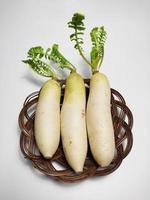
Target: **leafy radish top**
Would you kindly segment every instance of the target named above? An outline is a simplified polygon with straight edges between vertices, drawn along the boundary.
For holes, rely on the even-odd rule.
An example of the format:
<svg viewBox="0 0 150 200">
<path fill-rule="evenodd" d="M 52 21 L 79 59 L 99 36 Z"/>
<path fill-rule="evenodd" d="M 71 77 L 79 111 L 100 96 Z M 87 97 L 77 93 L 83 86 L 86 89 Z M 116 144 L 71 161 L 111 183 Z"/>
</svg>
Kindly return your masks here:
<svg viewBox="0 0 150 200">
<path fill-rule="evenodd" d="M 75 13 L 72 18 L 72 20 L 68 23 L 68 27 L 73 29 L 74 31 L 70 36 L 71 41 L 74 41 L 75 43 L 74 47 L 78 50 L 80 54 L 87 64 L 91 66 L 92 73 L 94 73 L 98 71 L 102 63 L 104 55 L 104 45 L 106 38 L 106 31 L 105 31 L 103 26 L 93 28 L 90 34 L 92 43 L 92 48 L 90 54 L 91 59 L 90 61 L 85 57 L 82 45 L 83 45 L 83 39 L 82 37 L 84 34 L 85 27 L 83 21 L 85 19 L 84 15 L 77 13 Z M 40 75 L 47 77 L 50 77 L 54 79 L 58 79 L 56 73 L 48 62 L 50 60 L 54 61 L 59 67 L 68 69 L 72 72 L 77 70 L 76 69 L 62 54 L 59 50 L 59 48 L 58 44 L 53 44 L 52 49 L 48 48 L 46 51 L 40 46 L 33 47 L 28 51 L 27 56 L 27 60 L 23 60 L 23 62 L 29 65 L 34 71 Z"/>
<path fill-rule="evenodd" d="M 63 69 L 64 68 L 65 68 L 69 69 L 71 72 L 76 71 L 76 69 L 64 56 L 60 53 L 58 44 L 53 44 L 51 52 L 49 58 L 57 64 L 59 64 L 57 65 Z"/>
<path fill-rule="evenodd" d="M 66 68 L 70 70 L 71 72 L 76 71 L 76 69 L 61 53 L 58 48 L 59 48 L 58 44 L 53 44 L 52 49 L 48 48 L 45 52 L 44 49 L 40 46 L 38 46 L 30 48 L 27 54 L 27 60 L 23 60 L 23 62 L 29 65 L 34 71 L 40 75 L 47 77 L 50 77 L 54 79 L 57 79 L 57 75 L 50 64 L 49 63 L 50 60 L 54 61 L 57 65 L 63 69 L 64 68 Z"/>
<path fill-rule="evenodd" d="M 29 49 L 27 57 L 28 58 L 27 60 L 23 60 L 24 63 L 28 64 L 31 68 L 32 69 L 37 73 L 40 75 L 47 77 L 51 77 L 55 79 L 57 78 L 57 76 L 55 72 L 50 65 L 51 64 L 47 64 L 46 62 L 49 58 L 50 48 L 48 48 L 45 52 L 44 49 L 40 46 L 36 46 L 38 47 L 33 47 Z"/>
<path fill-rule="evenodd" d="M 85 27 L 83 21 L 85 19 L 84 15 L 77 13 L 76 12 L 73 16 L 71 21 L 69 22 L 68 23 L 68 27 L 74 29 L 74 33 L 70 35 L 70 39 L 75 42 L 75 46 L 74 46 L 79 52 L 82 57 L 88 65 L 90 65 L 91 68 L 93 73 L 94 73 L 99 70 L 100 67 L 102 63 L 104 55 L 104 44 L 106 40 L 106 36 L 107 34 L 103 26 L 93 28 L 90 34 L 92 43 L 92 49 L 90 53 L 91 61 L 90 61 L 85 57 L 82 46 L 83 42 L 83 38 L 82 37 L 84 34 Z"/>
</svg>

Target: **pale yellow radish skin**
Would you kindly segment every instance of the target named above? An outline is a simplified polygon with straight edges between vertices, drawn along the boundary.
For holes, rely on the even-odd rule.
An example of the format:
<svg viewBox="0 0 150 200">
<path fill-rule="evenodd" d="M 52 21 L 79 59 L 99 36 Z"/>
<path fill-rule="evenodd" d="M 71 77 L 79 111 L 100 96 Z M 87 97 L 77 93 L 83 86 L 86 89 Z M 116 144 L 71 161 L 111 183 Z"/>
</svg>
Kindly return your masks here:
<svg viewBox="0 0 150 200">
<path fill-rule="evenodd" d="M 40 91 L 37 107 L 35 115 L 35 124 L 34 122 L 35 136 L 36 142 L 40 151 L 44 157 L 48 159 L 52 157 L 56 151 L 58 147 L 60 139 L 60 100 L 61 88 L 59 83 L 55 80 L 48 80 L 47 83 L 46 81 Z"/>
<path fill-rule="evenodd" d="M 87 106 L 86 118 L 87 122 L 88 137 L 92 154 L 97 163 L 101 166 L 104 167 L 108 166 L 112 161 L 114 159 L 115 151 L 115 145 L 114 132 L 111 114 L 111 110 L 110 99 L 111 95 L 109 83 L 107 77 L 103 74 L 99 72 L 97 72 L 91 77 L 90 84 L 90 91 Z"/>
<path fill-rule="evenodd" d="M 80 75 L 75 72 L 72 72 L 67 79 L 66 82 L 65 92 L 64 99 L 61 111 L 61 135 L 63 146 L 64 152 L 67 160 L 69 164 L 75 172 L 82 172 L 87 152 L 87 134 L 86 130 L 85 111 L 86 98 L 85 93 L 85 87 L 84 82 Z"/>
</svg>

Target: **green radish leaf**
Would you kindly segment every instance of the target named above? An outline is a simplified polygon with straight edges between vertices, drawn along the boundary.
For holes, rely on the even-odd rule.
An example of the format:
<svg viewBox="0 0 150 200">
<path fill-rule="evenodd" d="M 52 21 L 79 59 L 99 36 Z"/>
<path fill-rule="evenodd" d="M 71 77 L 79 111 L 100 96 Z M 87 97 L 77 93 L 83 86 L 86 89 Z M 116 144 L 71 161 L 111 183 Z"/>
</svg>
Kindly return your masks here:
<svg viewBox="0 0 150 200">
<path fill-rule="evenodd" d="M 66 68 L 72 71 L 75 71 L 76 69 L 64 56 L 60 53 L 58 44 L 53 44 L 50 56 L 50 60 L 51 60 L 57 64 L 58 64 L 58 66 L 62 68 Z"/>
<path fill-rule="evenodd" d="M 75 42 L 74 48 L 78 50 L 80 55 L 84 59 L 86 63 L 92 67 L 90 62 L 86 57 L 84 54 L 84 52 L 82 46 L 84 44 L 83 39 L 84 31 L 85 29 L 84 22 L 83 22 L 85 18 L 84 15 L 83 15 L 79 13 L 75 13 L 73 16 L 71 21 L 69 22 L 68 23 L 68 27 L 73 29 L 74 31 L 70 36 L 70 40 Z"/>
<path fill-rule="evenodd" d="M 38 47 L 33 47 L 29 49 L 27 57 L 28 58 L 27 60 L 23 60 L 24 63 L 29 65 L 33 71 L 34 70 L 37 74 L 44 76 L 45 77 L 51 77 L 55 79 L 57 78 L 55 71 L 54 71 L 50 65 L 45 62 L 48 58 L 49 60 L 50 54 L 50 48 L 47 49 L 45 53 L 44 49 L 40 46 L 36 46 Z"/>
<path fill-rule="evenodd" d="M 75 45 L 76 49 L 81 50 L 79 51 L 83 51 L 81 43 L 82 44 L 83 44 L 83 38 L 81 37 L 79 37 L 79 35 L 83 35 L 84 33 L 85 28 L 84 25 L 83 20 L 85 19 L 84 15 L 83 15 L 79 13 L 75 13 L 73 16 L 71 21 L 69 22 L 68 23 L 68 27 L 74 29 L 74 33 L 70 35 L 70 37 L 71 41 L 75 41 Z M 81 42 L 82 40 L 82 43 L 79 42 Z"/>
<path fill-rule="evenodd" d="M 93 72 L 97 70 L 101 65 L 103 59 L 104 53 L 104 46 L 106 39 L 106 35 L 107 35 L 106 31 L 105 31 L 103 26 L 101 27 L 97 27 L 93 28 L 90 34 L 92 43 L 92 49 L 90 54 L 91 56 L 91 63 L 93 67 L 92 68 Z"/>
<path fill-rule="evenodd" d="M 24 63 L 29 65 L 33 71 L 34 70 L 37 74 L 44 76 L 45 77 L 54 77 L 54 72 L 50 69 L 49 65 L 40 60 L 30 59 L 26 60 L 23 60 Z"/>
<path fill-rule="evenodd" d="M 38 58 L 42 58 L 44 55 L 44 49 L 40 46 L 36 46 L 38 47 L 33 47 L 29 49 L 28 53 L 28 57 L 33 59 Z"/>
</svg>

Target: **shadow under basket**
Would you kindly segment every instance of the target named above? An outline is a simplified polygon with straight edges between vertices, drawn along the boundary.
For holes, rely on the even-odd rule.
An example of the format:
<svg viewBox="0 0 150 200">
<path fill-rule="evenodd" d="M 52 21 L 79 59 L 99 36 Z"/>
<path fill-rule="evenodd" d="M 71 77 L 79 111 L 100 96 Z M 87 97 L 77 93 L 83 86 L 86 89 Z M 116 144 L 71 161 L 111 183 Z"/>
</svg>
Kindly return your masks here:
<svg viewBox="0 0 150 200">
<path fill-rule="evenodd" d="M 116 155 L 114 159 L 110 165 L 106 167 L 102 167 L 97 164 L 94 160 L 91 154 L 89 146 L 88 149 L 88 153 L 86 158 L 84 167 L 83 172 L 79 173 L 75 173 L 69 166 L 65 158 L 62 146 L 61 141 L 56 153 L 51 159 L 45 159 L 40 153 L 36 144 L 34 133 L 34 121 L 36 106 L 38 99 L 39 92 L 35 92 L 31 94 L 26 98 L 19 116 L 19 125 L 21 130 L 20 141 L 20 146 L 21 150 L 25 157 L 30 160 L 32 165 L 37 169 L 47 176 L 55 178 L 55 179 L 67 182 L 71 182 L 80 181 L 87 178 L 98 176 L 104 176 L 109 174 L 115 171 L 119 167 L 123 160 L 129 153 L 132 147 L 133 142 L 133 138 L 131 130 L 133 123 L 133 117 L 131 112 L 127 106 L 125 101 L 121 94 L 117 91 L 111 88 L 111 110 L 114 129 L 116 148 Z M 89 85 L 90 79 L 85 79 L 86 92 L 86 96 L 88 99 L 89 89 Z M 65 85 L 65 81 L 60 81 L 62 87 L 61 100 L 61 105 L 63 101 L 64 91 Z"/>
</svg>

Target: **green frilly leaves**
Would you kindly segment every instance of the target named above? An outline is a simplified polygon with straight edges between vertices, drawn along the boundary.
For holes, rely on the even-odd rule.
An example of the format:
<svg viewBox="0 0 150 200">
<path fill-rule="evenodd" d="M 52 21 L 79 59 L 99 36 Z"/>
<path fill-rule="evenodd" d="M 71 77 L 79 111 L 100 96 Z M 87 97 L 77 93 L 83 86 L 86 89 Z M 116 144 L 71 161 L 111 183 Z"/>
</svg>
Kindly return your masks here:
<svg viewBox="0 0 150 200">
<path fill-rule="evenodd" d="M 72 72 L 72 71 L 76 71 L 76 68 L 60 53 L 58 44 L 54 44 L 52 47 L 52 49 L 48 48 L 46 51 L 40 46 L 38 46 L 30 48 L 27 54 L 27 60 L 23 60 L 24 63 L 29 65 L 31 68 L 33 70 L 40 75 L 44 76 L 45 77 L 50 77 L 54 79 L 57 79 L 57 76 L 55 72 L 49 62 L 51 60 L 56 63 L 59 67 L 63 68 L 67 68 L 68 69 Z"/>
<path fill-rule="evenodd" d="M 91 56 L 91 62 L 93 69 L 93 71 L 96 71 L 98 67 L 100 67 L 103 60 L 104 54 L 104 46 L 106 39 L 106 31 L 105 31 L 103 26 L 101 27 L 97 27 L 93 28 L 90 34 L 92 43 L 92 49 L 90 54 Z"/>
<path fill-rule="evenodd" d="M 70 70 L 71 71 L 76 71 L 76 69 L 64 56 L 60 53 L 58 44 L 53 44 L 51 52 L 49 58 L 50 56 L 50 60 L 54 61 L 59 67 L 63 69 L 64 68 L 66 68 Z"/>
<path fill-rule="evenodd" d="M 51 51 L 49 47 L 45 52 L 44 50 L 41 46 L 38 46 L 30 48 L 27 54 L 27 58 L 28 58 L 27 60 L 23 60 L 24 63 L 29 65 L 33 71 L 34 70 L 37 74 L 44 76 L 45 77 L 51 77 L 55 79 L 57 78 L 55 71 L 54 71 L 50 65 L 46 63 L 47 59 L 51 58 L 50 57 L 50 51 Z"/>
<path fill-rule="evenodd" d="M 74 33 L 70 35 L 70 37 L 71 41 L 75 41 L 75 46 L 74 46 L 79 52 L 82 57 L 88 65 L 90 65 L 91 68 L 93 73 L 96 71 L 98 71 L 102 63 L 104 55 L 104 44 L 106 40 L 106 31 L 105 31 L 103 26 L 101 27 L 97 27 L 93 28 L 90 34 L 92 43 L 92 49 L 90 53 L 91 59 L 91 61 L 89 61 L 86 57 L 83 52 L 82 43 L 83 45 L 83 39 L 82 37 L 84 33 L 85 27 L 83 21 L 85 19 L 84 15 L 83 15 L 79 13 L 75 13 L 73 16 L 71 21 L 69 22 L 68 23 L 68 27 L 74 29 Z"/>
<path fill-rule="evenodd" d="M 82 48 L 83 40 L 82 36 L 84 33 L 85 28 L 84 25 L 83 21 L 85 17 L 83 17 L 85 16 L 78 13 L 75 13 L 73 16 L 71 21 L 69 22 L 68 23 L 68 27 L 74 29 L 74 33 L 70 35 L 70 39 L 71 41 L 75 41 L 75 46 L 73 46 L 77 49 L 82 51 L 83 50 Z"/>
</svg>

